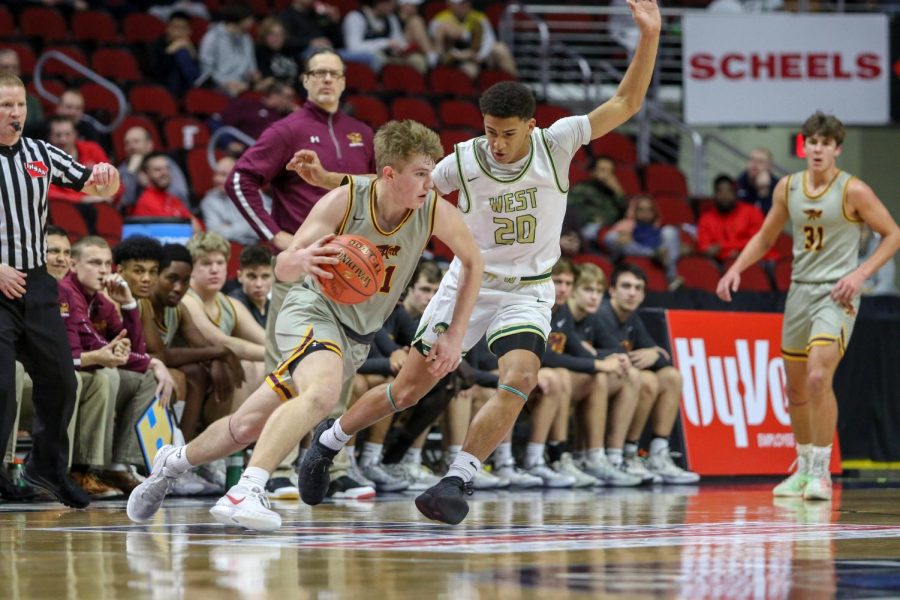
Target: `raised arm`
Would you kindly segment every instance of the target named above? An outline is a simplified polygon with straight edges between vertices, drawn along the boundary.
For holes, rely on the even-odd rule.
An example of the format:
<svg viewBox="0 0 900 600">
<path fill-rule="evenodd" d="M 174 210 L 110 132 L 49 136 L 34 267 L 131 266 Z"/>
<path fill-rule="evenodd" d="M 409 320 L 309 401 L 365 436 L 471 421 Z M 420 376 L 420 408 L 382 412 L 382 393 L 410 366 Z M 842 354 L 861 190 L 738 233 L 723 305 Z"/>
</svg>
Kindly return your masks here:
<svg viewBox="0 0 900 600">
<path fill-rule="evenodd" d="M 749 241 L 733 264 L 719 281 L 716 292 L 720 299 L 731 302 L 731 293 L 737 291 L 740 283 L 740 273 L 766 255 L 774 244 L 789 218 L 787 206 L 787 178 L 783 177 L 778 183 L 773 194 L 773 204 L 763 223 L 762 227 Z"/>
<path fill-rule="evenodd" d="M 614 96 L 599 106 L 588 114 L 591 125 L 592 139 L 597 139 L 625 122 L 639 111 L 647 92 L 654 70 L 660 35 L 661 19 L 656 0 L 627 0 L 636 24 L 640 31 L 640 39 L 630 64 Z"/>
</svg>

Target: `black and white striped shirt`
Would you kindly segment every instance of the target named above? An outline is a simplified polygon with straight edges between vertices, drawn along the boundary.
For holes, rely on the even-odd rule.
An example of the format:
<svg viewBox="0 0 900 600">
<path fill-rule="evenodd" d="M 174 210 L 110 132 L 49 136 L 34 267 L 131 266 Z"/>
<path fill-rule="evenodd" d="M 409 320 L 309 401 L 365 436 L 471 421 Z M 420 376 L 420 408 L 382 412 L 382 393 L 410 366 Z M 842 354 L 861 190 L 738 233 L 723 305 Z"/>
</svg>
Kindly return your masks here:
<svg viewBox="0 0 900 600">
<path fill-rule="evenodd" d="M 48 214 L 48 190 L 51 183 L 81 191 L 92 171 L 58 148 L 42 140 L 23 137 L 14 146 L 0 146 L 0 236 L 0 262 L 20 270 L 32 269 L 46 264 L 46 226 Z"/>
</svg>

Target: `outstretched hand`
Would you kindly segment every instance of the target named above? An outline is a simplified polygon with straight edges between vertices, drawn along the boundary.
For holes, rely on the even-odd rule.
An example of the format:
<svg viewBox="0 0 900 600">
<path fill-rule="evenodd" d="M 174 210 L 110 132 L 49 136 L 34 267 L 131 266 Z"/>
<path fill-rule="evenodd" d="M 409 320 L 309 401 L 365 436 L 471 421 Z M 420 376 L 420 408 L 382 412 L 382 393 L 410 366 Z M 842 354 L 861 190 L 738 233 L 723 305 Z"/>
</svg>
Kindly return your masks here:
<svg viewBox="0 0 900 600">
<path fill-rule="evenodd" d="M 627 0 L 630 9 L 635 22 L 642 33 L 658 33 L 661 28 L 661 17 L 656 0 Z"/>
</svg>

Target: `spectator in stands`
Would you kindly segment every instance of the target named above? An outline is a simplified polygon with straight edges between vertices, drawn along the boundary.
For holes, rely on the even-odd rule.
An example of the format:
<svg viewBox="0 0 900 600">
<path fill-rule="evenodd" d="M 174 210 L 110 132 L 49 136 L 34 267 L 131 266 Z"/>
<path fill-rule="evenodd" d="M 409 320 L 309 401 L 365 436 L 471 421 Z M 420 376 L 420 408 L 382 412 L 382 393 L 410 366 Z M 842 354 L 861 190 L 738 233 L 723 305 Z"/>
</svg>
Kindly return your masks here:
<svg viewBox="0 0 900 600">
<path fill-rule="evenodd" d="M 340 25 L 341 19 L 340 11 L 336 6 L 317 0 L 292 0 L 288 7 L 279 15 L 286 29 L 288 36 L 286 44 L 289 51 L 299 60 L 304 60 L 306 54 L 317 49 L 326 48 L 340 48 L 343 44 Z"/>
<path fill-rule="evenodd" d="M 27 118 L 25 122 L 23 136 L 39 138 L 43 137 L 43 133 L 45 125 L 43 107 L 38 97 L 27 91 L 26 100 Z M 14 49 L 4 48 L 0 50 L 0 73 L 8 73 L 21 78 L 21 69 L 19 56 Z"/>
<path fill-rule="evenodd" d="M 284 24 L 278 19 L 274 17 L 266 17 L 259 25 L 257 31 L 256 62 L 259 69 L 261 78 L 256 87 L 262 90 L 269 89 L 273 83 L 279 82 L 291 85 L 296 83 L 299 72 L 299 68 L 297 62 L 286 45 L 287 36 Z"/>
<path fill-rule="evenodd" d="M 448 7 L 436 15 L 428 26 L 435 41 L 441 62 L 457 66 L 474 79 L 482 67 L 499 68 L 515 76 L 517 71 L 513 57 L 508 47 L 503 43 L 498 41 L 489 20 L 485 14 L 472 8 L 471 0 L 448 0 Z"/>
<path fill-rule="evenodd" d="M 773 194 L 777 179 L 771 172 L 772 158 L 771 152 L 765 148 L 756 148 L 750 152 L 746 170 L 739 175 L 736 182 L 736 192 L 738 200 L 757 207 L 765 215 L 771 207 Z"/>
<path fill-rule="evenodd" d="M 207 228 L 211 231 L 216 231 L 228 240 L 237 242 L 243 245 L 258 243 L 260 238 L 225 192 L 224 185 L 235 163 L 235 159 L 230 157 L 223 157 L 218 161 L 214 174 L 214 187 L 208 191 L 200 204 L 202 215 Z M 271 199 L 263 194 L 263 203 L 265 210 L 271 211 Z"/>
<path fill-rule="evenodd" d="M 359 10 L 350 11 L 345 17 L 343 23 L 343 33 L 345 48 L 351 52 L 368 56 L 367 62 L 375 71 L 379 71 L 385 63 L 406 64 L 424 74 L 427 70 L 427 63 L 423 54 L 411 47 L 404 34 L 403 26 L 396 13 L 396 0 L 362 0 Z"/>
<path fill-rule="evenodd" d="M 150 405 L 158 399 L 163 405 L 168 405 L 172 391 L 173 380 L 162 362 L 151 358 L 146 352 L 138 304 L 121 275 L 112 273 L 112 254 L 106 241 L 96 236 L 88 236 L 77 241 L 72 247 L 73 269 L 60 283 L 59 301 L 76 367 L 82 371 L 96 365 L 117 369 L 118 386 L 114 402 L 109 407 L 99 406 L 92 407 L 105 416 L 100 419 L 104 426 L 86 430 L 80 437 L 103 437 L 102 463 L 90 466 L 103 468 L 95 474 L 101 482 L 128 493 L 140 483 L 133 465 L 144 465 L 144 460 L 133 425 Z"/>
<path fill-rule="evenodd" d="M 560 237 L 560 248 L 562 256 L 569 259 L 573 259 L 583 252 L 584 242 L 579 231 L 578 222 L 572 219 L 567 216 L 564 222 Z"/>
<path fill-rule="evenodd" d="M 604 241 L 608 249 L 615 257 L 626 256 L 640 256 L 653 258 L 661 263 L 665 269 L 670 288 L 677 288 L 681 283 L 676 267 L 680 252 L 680 236 L 677 228 L 671 225 L 661 225 L 659 211 L 654 199 L 649 194 L 639 194 L 630 201 L 625 218 L 616 223 L 606 235 Z"/>
<path fill-rule="evenodd" d="M 862 295 L 886 295 L 897 296 L 898 292 L 895 284 L 896 266 L 894 260 L 889 260 L 864 283 L 861 291 Z M 866 226 L 862 226 L 859 253 L 859 265 L 867 260 L 875 251 L 881 241 L 881 236 Z M 48 263 L 50 258 L 48 248 Z"/>
<path fill-rule="evenodd" d="M 131 213 L 134 216 L 169 217 L 178 217 L 190 220 L 195 231 L 202 230 L 202 224 L 191 212 L 185 203 L 170 192 L 171 176 L 168 166 L 168 157 L 160 152 L 151 152 L 144 157 L 141 163 L 141 179 L 144 189 L 138 198 Z"/>
<path fill-rule="evenodd" d="M 591 167 L 591 179 L 578 183 L 571 188 L 568 197 L 568 210 L 572 210 L 571 217 L 567 210 L 567 218 L 571 218 L 580 224 L 581 233 L 585 240 L 595 240 L 600 229 L 612 225 L 621 219 L 627 205 L 625 193 L 615 173 L 615 160 L 606 156 L 600 156 L 593 160 Z"/>
<path fill-rule="evenodd" d="M 57 115 L 49 119 L 48 141 L 52 144 L 70 155 L 83 165 L 90 169 L 96 164 L 109 162 L 109 158 L 103 148 L 94 142 L 79 139 L 74 123 L 71 118 Z M 50 201 L 60 201 L 73 203 L 81 214 L 90 233 L 94 233 L 96 229 L 97 213 L 92 204 L 104 202 L 111 203 L 116 196 L 108 197 L 89 195 L 70 188 L 55 184 L 50 184 L 48 196 Z"/>
<path fill-rule="evenodd" d="M 192 30 L 190 16 L 186 12 L 176 11 L 169 15 L 164 36 L 150 46 L 147 56 L 147 71 L 153 75 L 154 80 L 162 84 L 178 99 L 195 85 L 201 74 L 201 70 L 197 50 L 191 37 Z"/>
<path fill-rule="evenodd" d="M 230 293 L 229 297 L 233 298 L 243 304 L 261 327 L 265 329 L 270 301 L 269 297 L 274 279 L 274 272 L 272 262 L 273 254 L 266 245 L 258 244 L 245 247 L 240 253 L 240 267 L 237 274 L 237 279 L 242 286 Z"/>
<path fill-rule="evenodd" d="M 108 140 L 96 128 L 93 123 L 85 119 L 85 102 L 82 93 L 76 89 L 67 89 L 60 95 L 60 99 L 55 110 L 55 115 L 69 118 L 75 126 L 79 138 L 99 144 L 108 152 L 109 148 Z"/>
<path fill-rule="evenodd" d="M 126 213 L 136 202 L 143 189 L 140 180 L 140 168 L 144 158 L 154 151 L 153 138 L 148 130 L 140 126 L 136 126 L 128 129 L 125 134 L 124 141 L 125 159 L 118 167 L 123 192 L 119 202 L 119 208 Z M 168 192 L 177 197 L 186 205 L 189 201 L 189 189 L 185 175 L 180 166 L 170 157 L 165 155 L 171 181 L 168 187 Z"/>
<path fill-rule="evenodd" d="M 199 53 L 202 72 L 201 79 L 210 78 L 217 87 L 231 96 L 236 96 L 248 89 L 259 79 L 260 75 L 257 65 L 253 40 L 249 32 L 254 24 L 253 14 L 248 6 L 241 4 L 230 4 L 221 13 L 223 21 L 209 28 L 201 40 Z"/>
<path fill-rule="evenodd" d="M 698 239 L 697 248 L 699 252 L 721 261 L 736 257 L 755 233 L 761 228 L 764 218 L 759 208 L 750 204 L 737 201 L 734 180 L 726 175 L 719 175 L 714 181 L 714 208 L 703 213 L 698 220 Z M 774 249 L 766 255 L 767 259 L 778 258 Z"/>
<path fill-rule="evenodd" d="M 410 43 L 412 48 L 424 53 L 429 68 L 434 67 L 440 59 L 435 43 L 428 30 L 427 24 L 418 9 L 424 0 L 398 0 L 397 15 L 402 24 L 406 40 Z"/>
<path fill-rule="evenodd" d="M 262 98 L 250 95 L 233 98 L 221 115 L 221 123 L 238 129 L 252 138 L 257 139 L 268 126 L 294 111 L 297 107 L 297 98 L 293 87 L 289 84 L 281 82 L 274 82 L 268 88 L 264 90 Z M 246 148 L 241 147 L 239 154 Z"/>
</svg>

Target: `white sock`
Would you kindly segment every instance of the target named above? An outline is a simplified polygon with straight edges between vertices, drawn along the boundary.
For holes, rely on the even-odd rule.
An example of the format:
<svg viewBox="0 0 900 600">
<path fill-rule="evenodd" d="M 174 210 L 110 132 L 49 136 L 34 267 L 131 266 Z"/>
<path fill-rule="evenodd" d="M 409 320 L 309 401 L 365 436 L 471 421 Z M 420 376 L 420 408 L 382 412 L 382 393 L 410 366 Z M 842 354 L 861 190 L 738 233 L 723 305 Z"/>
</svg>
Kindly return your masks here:
<svg viewBox="0 0 900 600">
<path fill-rule="evenodd" d="M 171 454 L 167 458 L 164 465 L 167 469 L 173 470 L 180 474 L 185 472 L 194 467 L 188 460 L 187 455 L 186 446 L 180 446 Z"/>
<path fill-rule="evenodd" d="M 585 450 L 581 449 L 579 450 L 575 450 L 572 452 L 573 458 L 576 461 L 582 461 L 586 459 L 587 458 L 587 454 Z"/>
<path fill-rule="evenodd" d="M 356 455 L 355 446 L 346 446 L 344 449 L 346 453 L 349 463 L 354 467 L 358 467 L 357 457 Z"/>
<path fill-rule="evenodd" d="M 450 463 L 454 462 L 457 456 L 462 449 L 462 445 L 448 445 L 448 458 Z"/>
<path fill-rule="evenodd" d="M 334 423 L 331 428 L 327 430 L 320 436 L 319 441 L 321 443 L 329 449 L 337 451 L 341 450 L 346 443 L 351 439 L 352 434 L 346 434 L 341 427 L 340 423 L 341 419 L 339 417 Z"/>
<path fill-rule="evenodd" d="M 410 447 L 406 452 L 403 458 L 403 462 L 407 462 L 415 464 L 421 464 L 422 460 L 422 448 Z"/>
<path fill-rule="evenodd" d="M 609 461 L 612 465 L 617 467 L 621 465 L 623 461 L 623 449 L 606 448 L 606 454 Z"/>
<path fill-rule="evenodd" d="M 605 450 L 602 446 L 598 448 L 591 448 L 586 451 L 587 460 L 591 462 L 607 462 L 607 456 Z"/>
<path fill-rule="evenodd" d="M 381 463 L 382 457 L 383 444 L 378 444 L 369 442 L 365 442 L 364 445 L 362 455 L 360 459 L 360 464 L 364 466 L 374 465 Z"/>
<path fill-rule="evenodd" d="M 626 442 L 624 446 L 624 455 L 629 458 L 632 458 L 636 456 L 638 451 L 638 444 L 633 442 Z"/>
<path fill-rule="evenodd" d="M 446 477 L 456 476 L 461 478 L 464 483 L 470 481 L 474 478 L 475 474 L 481 467 L 481 462 L 474 456 L 464 451 L 460 451 L 449 468 Z"/>
<path fill-rule="evenodd" d="M 502 442 L 495 450 L 493 454 L 494 456 L 494 464 L 497 466 L 512 464 L 514 462 L 512 452 L 512 442 Z"/>
<path fill-rule="evenodd" d="M 830 465 L 832 446 L 830 445 L 824 447 L 812 446 L 812 463 L 810 471 L 815 473 L 818 476 L 826 476 L 830 477 Z"/>
<path fill-rule="evenodd" d="M 270 476 L 270 473 L 263 469 L 258 467 L 248 467 L 242 474 L 238 484 L 247 487 L 254 485 L 264 488 Z"/>
<path fill-rule="evenodd" d="M 525 466 L 526 469 L 540 465 L 545 464 L 545 460 L 544 456 L 545 450 L 545 444 L 528 442 L 526 449 Z"/>
<path fill-rule="evenodd" d="M 656 454 L 660 452 L 664 452 L 668 451 L 669 446 L 669 442 L 666 438 L 658 437 L 654 437 L 650 443 L 649 451 L 651 455 Z"/>
<path fill-rule="evenodd" d="M 797 472 L 803 474 L 809 474 L 812 465 L 813 449 L 813 445 L 811 444 L 797 444 L 796 448 L 798 459 L 798 467 Z"/>
</svg>

